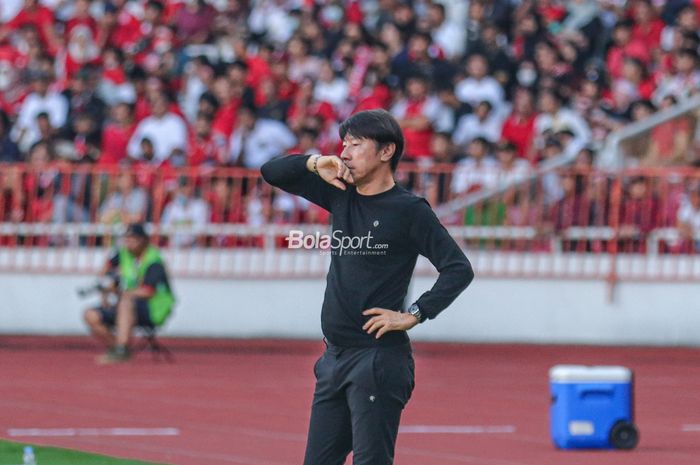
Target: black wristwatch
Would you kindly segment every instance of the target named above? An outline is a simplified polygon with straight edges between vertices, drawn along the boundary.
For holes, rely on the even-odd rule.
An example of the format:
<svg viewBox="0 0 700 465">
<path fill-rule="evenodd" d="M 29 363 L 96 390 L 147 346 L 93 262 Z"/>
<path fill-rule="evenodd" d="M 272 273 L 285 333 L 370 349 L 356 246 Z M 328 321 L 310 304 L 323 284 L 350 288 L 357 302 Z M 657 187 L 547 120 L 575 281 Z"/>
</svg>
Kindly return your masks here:
<svg viewBox="0 0 700 465">
<path fill-rule="evenodd" d="M 406 312 L 417 318 L 419 324 L 424 322 L 426 318 L 422 313 L 419 307 L 416 303 L 413 303 Z"/>
</svg>

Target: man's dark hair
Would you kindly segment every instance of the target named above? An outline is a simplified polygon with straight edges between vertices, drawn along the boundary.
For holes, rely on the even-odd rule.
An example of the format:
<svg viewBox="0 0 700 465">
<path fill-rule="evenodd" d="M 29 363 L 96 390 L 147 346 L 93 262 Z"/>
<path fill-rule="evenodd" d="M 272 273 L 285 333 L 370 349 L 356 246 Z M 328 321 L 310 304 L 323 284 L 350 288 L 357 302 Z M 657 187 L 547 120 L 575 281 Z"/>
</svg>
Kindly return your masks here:
<svg viewBox="0 0 700 465">
<path fill-rule="evenodd" d="M 446 16 L 446 10 L 444 5 L 440 3 L 432 3 L 430 7 L 437 10 L 441 13 L 442 17 L 445 18 Z"/>
<path fill-rule="evenodd" d="M 245 61 L 238 59 L 228 64 L 227 67 L 229 69 L 238 68 L 246 72 L 250 69 L 248 65 Z"/>
<path fill-rule="evenodd" d="M 395 150 L 391 160 L 391 170 L 395 171 L 400 159 L 403 154 L 404 144 L 404 136 L 398 123 L 394 117 L 386 110 L 377 109 L 359 112 L 349 118 L 342 123 L 339 129 L 340 138 L 343 139 L 348 135 L 361 139 L 367 139 L 375 141 L 380 149 L 389 144 L 395 144 Z"/>
<path fill-rule="evenodd" d="M 300 132 L 300 136 L 304 136 L 305 135 L 310 137 L 315 140 L 317 139 L 319 135 L 319 131 L 315 128 L 307 126 L 305 126 L 300 129 L 299 134 Z"/>
<path fill-rule="evenodd" d="M 143 224 L 139 223 L 133 223 L 128 225 L 124 234 L 126 236 L 132 236 L 140 238 L 145 240 L 149 237 Z"/>
<path fill-rule="evenodd" d="M 411 35 L 411 39 L 419 38 L 424 40 L 429 44 L 433 43 L 432 42 L 432 37 L 430 33 L 422 31 L 416 31 Z"/>
<path fill-rule="evenodd" d="M 213 107 L 215 112 L 219 109 L 220 104 L 218 99 L 214 94 L 209 91 L 205 91 L 199 98 L 199 102 L 203 101 L 207 103 Z"/>
<path fill-rule="evenodd" d="M 146 4 L 146 9 L 151 8 L 158 10 L 159 13 L 163 13 L 165 9 L 165 6 L 158 0 L 149 0 Z"/>
</svg>

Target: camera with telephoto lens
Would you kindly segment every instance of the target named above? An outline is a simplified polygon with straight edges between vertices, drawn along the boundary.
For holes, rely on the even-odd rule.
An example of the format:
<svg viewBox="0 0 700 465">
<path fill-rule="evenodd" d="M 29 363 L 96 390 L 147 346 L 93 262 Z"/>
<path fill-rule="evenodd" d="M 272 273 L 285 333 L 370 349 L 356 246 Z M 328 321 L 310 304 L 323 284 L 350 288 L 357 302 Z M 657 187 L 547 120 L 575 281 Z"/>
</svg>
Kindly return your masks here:
<svg viewBox="0 0 700 465">
<path fill-rule="evenodd" d="M 79 297 L 84 298 L 97 293 L 109 293 L 118 292 L 119 280 L 118 274 L 114 273 L 109 273 L 104 276 L 100 277 L 95 283 L 89 286 L 78 288 L 77 291 Z"/>
</svg>

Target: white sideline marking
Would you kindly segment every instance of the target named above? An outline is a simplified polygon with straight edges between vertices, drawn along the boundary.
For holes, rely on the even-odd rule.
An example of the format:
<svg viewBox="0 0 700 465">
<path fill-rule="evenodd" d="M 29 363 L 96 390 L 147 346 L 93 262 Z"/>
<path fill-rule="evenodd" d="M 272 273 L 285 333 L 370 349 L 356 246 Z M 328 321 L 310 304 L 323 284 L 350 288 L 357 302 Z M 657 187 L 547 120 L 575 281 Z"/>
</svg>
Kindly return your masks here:
<svg viewBox="0 0 700 465">
<path fill-rule="evenodd" d="M 516 432 L 516 427 L 512 425 L 499 425 L 493 426 L 471 425 L 408 425 L 399 427 L 399 433 L 429 434 L 511 434 Z"/>
<path fill-rule="evenodd" d="M 26 429 L 12 428 L 7 430 L 9 436 L 14 437 L 64 437 L 87 436 L 178 436 L 181 431 L 177 428 L 30 428 Z"/>
<path fill-rule="evenodd" d="M 682 431 L 685 432 L 700 432 L 700 424 L 687 424 L 682 426 Z"/>
</svg>

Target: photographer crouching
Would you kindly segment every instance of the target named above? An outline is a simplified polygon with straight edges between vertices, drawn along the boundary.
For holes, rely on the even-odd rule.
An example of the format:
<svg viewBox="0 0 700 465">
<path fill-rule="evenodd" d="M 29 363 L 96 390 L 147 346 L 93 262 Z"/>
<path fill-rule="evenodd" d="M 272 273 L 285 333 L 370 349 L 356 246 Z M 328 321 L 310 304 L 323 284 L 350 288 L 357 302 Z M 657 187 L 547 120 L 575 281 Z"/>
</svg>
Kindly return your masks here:
<svg viewBox="0 0 700 465">
<path fill-rule="evenodd" d="M 98 363 L 107 364 L 125 362 L 130 358 L 129 339 L 135 326 L 153 328 L 161 326 L 170 314 L 175 300 L 170 285 L 167 273 L 159 250 L 149 244 L 149 238 L 142 224 L 130 224 L 125 232 L 124 244 L 108 261 L 103 272 L 103 279 L 92 288 L 102 293 L 102 306 L 87 309 L 84 314 L 84 319 L 90 328 L 92 335 L 108 347 L 108 351 L 97 359 Z M 110 300 L 109 294 L 116 295 L 116 299 Z M 88 290 L 82 290 L 81 294 L 85 294 Z"/>
</svg>

